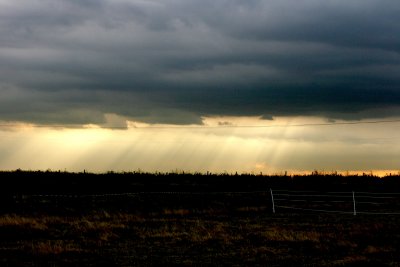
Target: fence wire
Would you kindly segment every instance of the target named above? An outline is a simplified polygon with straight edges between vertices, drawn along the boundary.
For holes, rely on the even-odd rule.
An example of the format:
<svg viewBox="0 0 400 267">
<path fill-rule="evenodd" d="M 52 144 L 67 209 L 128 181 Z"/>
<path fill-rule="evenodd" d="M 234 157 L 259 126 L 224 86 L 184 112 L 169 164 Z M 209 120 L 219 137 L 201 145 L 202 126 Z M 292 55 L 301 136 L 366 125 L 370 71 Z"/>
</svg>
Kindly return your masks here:
<svg viewBox="0 0 400 267">
<path fill-rule="evenodd" d="M 223 195 L 237 197 L 245 196 L 248 197 L 255 196 L 264 198 L 267 202 L 271 202 L 273 213 L 279 213 L 279 210 L 287 210 L 324 213 L 351 214 L 388 215 L 400 215 L 400 192 L 350 192 L 346 191 L 338 192 L 325 192 L 305 190 L 275 190 L 271 189 L 268 191 L 222 191 L 208 192 L 170 191 L 149 191 L 96 194 L 25 194 L 13 195 L 13 199 L 23 199 L 29 201 L 29 199 L 94 199 L 101 198 L 102 201 L 114 198 L 125 198 L 156 195 L 158 196 L 181 195 L 197 198 L 209 195 Z"/>
<path fill-rule="evenodd" d="M 392 215 L 400 215 L 400 192 L 344 192 L 346 191 L 338 192 L 301 191 L 291 190 L 275 190 L 275 207 L 279 209 L 313 212 L 335 213 L 342 214 L 347 214 Z"/>
</svg>

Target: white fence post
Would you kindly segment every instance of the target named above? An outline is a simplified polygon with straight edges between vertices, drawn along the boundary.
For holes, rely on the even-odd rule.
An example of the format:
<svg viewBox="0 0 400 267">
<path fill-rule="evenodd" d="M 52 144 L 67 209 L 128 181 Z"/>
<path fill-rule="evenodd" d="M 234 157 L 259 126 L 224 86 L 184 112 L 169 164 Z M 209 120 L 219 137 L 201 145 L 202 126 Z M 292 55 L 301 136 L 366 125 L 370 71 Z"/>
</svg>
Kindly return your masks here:
<svg viewBox="0 0 400 267">
<path fill-rule="evenodd" d="M 352 191 L 353 201 L 353 214 L 355 217 L 356 213 L 356 208 L 355 195 L 354 191 Z"/>
<path fill-rule="evenodd" d="M 273 194 L 272 189 L 270 189 L 271 198 L 272 204 L 272 210 L 274 214 L 275 212 L 275 206 Z"/>
</svg>

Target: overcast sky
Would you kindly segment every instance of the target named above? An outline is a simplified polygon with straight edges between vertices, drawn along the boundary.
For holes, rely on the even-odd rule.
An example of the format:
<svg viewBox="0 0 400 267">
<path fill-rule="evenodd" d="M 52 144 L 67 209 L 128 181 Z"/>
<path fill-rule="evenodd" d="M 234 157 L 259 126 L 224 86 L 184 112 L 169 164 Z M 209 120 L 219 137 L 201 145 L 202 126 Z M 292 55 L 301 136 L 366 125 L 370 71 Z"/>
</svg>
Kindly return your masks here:
<svg viewBox="0 0 400 267">
<path fill-rule="evenodd" d="M 64 169 L 78 171 L 85 169 L 92 171 L 123 170 L 169 171 L 177 169 L 188 171 L 268 172 L 326 170 L 389 171 L 399 169 L 400 145 L 398 134 L 400 130 L 400 2 L 396 0 L 68 0 L 0 0 L 0 169 Z"/>
<path fill-rule="evenodd" d="M 150 123 L 201 124 L 203 116 L 263 116 L 266 120 L 278 116 L 318 116 L 330 119 L 358 119 L 381 118 L 400 115 L 400 2 L 395 0 L 211 0 L 38 0 L 22 1 L 0 0 L 0 121 L 21 121 L 45 124 L 104 124 L 108 114 L 115 114 L 132 120 Z"/>
</svg>

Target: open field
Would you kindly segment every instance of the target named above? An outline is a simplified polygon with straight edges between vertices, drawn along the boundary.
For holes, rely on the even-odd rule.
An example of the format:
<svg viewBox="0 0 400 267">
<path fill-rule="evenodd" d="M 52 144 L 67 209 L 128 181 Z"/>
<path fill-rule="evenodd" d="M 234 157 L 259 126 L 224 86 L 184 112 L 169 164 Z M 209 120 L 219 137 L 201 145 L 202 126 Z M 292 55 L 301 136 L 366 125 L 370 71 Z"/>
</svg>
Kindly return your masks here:
<svg viewBox="0 0 400 267">
<path fill-rule="evenodd" d="M 210 213 L 203 216 L 192 216 L 183 210 L 168 210 L 163 213 L 139 216 L 125 213 L 111 213 L 99 211 L 80 216 L 38 216 L 4 215 L 0 217 L 0 231 L 1 235 L 0 252 L 3 266 L 43 266 L 94 265 L 120 266 L 169 264 L 174 265 L 216 265 L 249 266 L 261 265 L 274 266 L 304 266 L 310 264 L 317 266 L 398 266 L 400 262 L 398 251 L 400 239 L 399 217 L 389 217 L 381 218 L 321 215 L 287 214 L 274 216 L 254 213 L 232 216 Z"/>
<path fill-rule="evenodd" d="M 290 184 L 285 177 L 271 181 L 266 177 L 220 177 L 216 176 L 199 178 L 179 176 L 161 177 L 146 176 L 124 177 L 97 176 L 98 184 L 91 178 L 79 182 L 84 176 L 65 175 L 54 173 L 42 173 L 38 175 L 25 173 L 2 173 L 2 201 L 0 217 L 0 266 L 143 266 L 176 265 L 189 266 L 193 265 L 264 266 L 400 266 L 400 215 L 374 214 L 360 214 L 353 216 L 351 212 L 352 203 L 336 204 L 335 209 L 350 209 L 348 214 L 327 213 L 304 210 L 279 209 L 273 214 L 269 191 L 270 186 L 279 190 L 327 189 L 321 185 L 308 183 L 317 179 L 325 179 L 325 187 L 346 191 L 371 189 L 380 194 L 394 194 L 399 187 L 395 187 L 399 176 L 384 180 L 372 177 L 334 177 L 301 177 Z M 389 206 L 384 208 L 400 212 L 400 208 L 390 198 Z M 305 204 L 296 202 L 297 207 L 303 208 Z M 114 186 L 106 186 L 111 180 Z M 231 178 L 232 183 L 223 185 Z M 15 179 L 5 181 L 13 175 Z"/>
</svg>

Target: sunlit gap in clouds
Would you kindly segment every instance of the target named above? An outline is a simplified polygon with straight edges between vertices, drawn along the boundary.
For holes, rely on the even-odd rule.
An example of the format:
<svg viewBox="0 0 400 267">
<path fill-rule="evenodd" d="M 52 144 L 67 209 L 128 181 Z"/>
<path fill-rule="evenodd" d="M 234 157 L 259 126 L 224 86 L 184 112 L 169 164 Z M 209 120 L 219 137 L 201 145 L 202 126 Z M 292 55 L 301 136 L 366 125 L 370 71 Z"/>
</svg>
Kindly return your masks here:
<svg viewBox="0 0 400 267">
<path fill-rule="evenodd" d="M 196 172 L 222 172 L 235 173 L 250 172 L 267 174 L 289 172 L 293 173 L 316 170 L 327 171 L 394 172 L 399 169 L 400 148 L 398 134 L 400 127 L 400 122 L 376 124 L 365 123 L 351 124 L 341 124 L 331 125 L 324 118 L 310 117 L 278 117 L 273 120 L 264 120 L 259 117 L 205 117 L 202 125 L 191 125 L 185 126 L 149 124 L 131 121 L 124 121 L 125 126 L 117 127 L 110 126 L 86 125 L 78 127 L 44 126 L 20 123 L 8 124 L 3 123 L 0 129 L 0 169 L 7 170 L 18 169 L 51 169 L 56 170 L 104 172 L 112 170 L 117 171 L 134 171 L 139 169 L 151 172 L 158 171 L 165 172 L 177 170 Z"/>
</svg>

